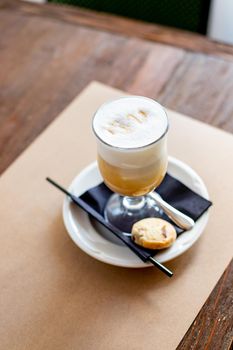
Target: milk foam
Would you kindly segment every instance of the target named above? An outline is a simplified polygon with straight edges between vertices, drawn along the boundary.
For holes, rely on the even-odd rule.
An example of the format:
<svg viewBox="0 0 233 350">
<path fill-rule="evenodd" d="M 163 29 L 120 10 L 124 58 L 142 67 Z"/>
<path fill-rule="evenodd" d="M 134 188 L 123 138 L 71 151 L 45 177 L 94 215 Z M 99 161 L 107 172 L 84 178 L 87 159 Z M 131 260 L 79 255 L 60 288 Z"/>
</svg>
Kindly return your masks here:
<svg viewBox="0 0 233 350">
<path fill-rule="evenodd" d="M 104 105 L 96 112 L 93 123 L 93 127 L 99 138 L 109 145 L 122 148 L 134 148 L 148 145 L 159 139 L 166 131 L 168 123 L 165 111 L 158 103 L 150 99 L 138 96 L 131 96 L 112 101 Z"/>
</svg>

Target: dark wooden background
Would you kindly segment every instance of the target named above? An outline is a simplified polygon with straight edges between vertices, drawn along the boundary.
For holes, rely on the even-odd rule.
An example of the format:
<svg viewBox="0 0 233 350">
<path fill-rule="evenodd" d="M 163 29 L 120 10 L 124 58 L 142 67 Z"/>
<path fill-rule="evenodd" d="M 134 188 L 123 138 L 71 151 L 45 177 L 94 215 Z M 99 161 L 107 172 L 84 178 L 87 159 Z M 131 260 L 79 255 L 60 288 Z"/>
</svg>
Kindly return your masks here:
<svg viewBox="0 0 233 350">
<path fill-rule="evenodd" d="M 0 0 L 0 148 L 0 172 L 4 171 L 12 162 L 44 129 L 90 81 L 96 80 L 132 93 L 145 95 L 154 98 L 167 107 L 233 133 L 233 47 L 208 40 L 204 37 L 175 29 L 155 25 L 79 9 L 53 5 L 35 5 L 20 1 Z M 226 270 L 190 328 L 177 349 L 231 349 L 233 336 L 233 262 Z"/>
</svg>

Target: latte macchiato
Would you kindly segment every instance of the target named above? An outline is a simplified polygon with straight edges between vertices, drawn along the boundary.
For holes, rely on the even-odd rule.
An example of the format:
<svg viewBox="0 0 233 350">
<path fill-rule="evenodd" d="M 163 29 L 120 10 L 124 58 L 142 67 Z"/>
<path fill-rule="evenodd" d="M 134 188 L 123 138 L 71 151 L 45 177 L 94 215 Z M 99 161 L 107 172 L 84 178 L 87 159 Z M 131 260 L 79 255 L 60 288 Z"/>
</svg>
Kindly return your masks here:
<svg viewBox="0 0 233 350">
<path fill-rule="evenodd" d="M 166 132 L 168 127 L 168 123 L 166 114 L 164 110 L 159 104 L 152 100 L 144 97 L 136 96 L 124 97 L 104 104 L 96 113 L 93 120 L 93 129 L 97 137 L 98 149 L 98 163 L 100 171 L 107 186 L 119 194 L 129 196 L 141 196 L 149 192 L 159 185 L 165 175 L 167 166 Z"/>
</svg>

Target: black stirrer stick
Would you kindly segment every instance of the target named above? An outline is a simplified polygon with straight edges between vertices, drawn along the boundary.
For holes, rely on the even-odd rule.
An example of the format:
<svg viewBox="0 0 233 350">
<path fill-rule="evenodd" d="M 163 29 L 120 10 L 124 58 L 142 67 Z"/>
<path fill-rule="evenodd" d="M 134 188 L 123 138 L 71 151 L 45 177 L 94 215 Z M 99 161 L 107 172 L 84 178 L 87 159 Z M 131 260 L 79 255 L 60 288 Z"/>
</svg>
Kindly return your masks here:
<svg viewBox="0 0 233 350">
<path fill-rule="evenodd" d="M 57 183 L 48 177 L 47 176 L 46 180 L 61 191 L 71 198 L 75 204 L 76 204 L 84 210 L 90 215 L 94 218 L 118 237 L 120 239 L 137 255 L 139 254 L 138 250 L 134 249 L 133 245 L 129 245 L 121 236 L 122 232 L 114 226 L 109 223 L 107 223 L 99 213 L 94 210 L 88 205 L 80 198 L 75 196 Z M 171 271 L 162 264 L 152 257 L 149 257 L 148 260 L 155 266 L 160 270 L 166 274 L 167 276 L 172 277 L 173 275 L 172 271 Z"/>
</svg>

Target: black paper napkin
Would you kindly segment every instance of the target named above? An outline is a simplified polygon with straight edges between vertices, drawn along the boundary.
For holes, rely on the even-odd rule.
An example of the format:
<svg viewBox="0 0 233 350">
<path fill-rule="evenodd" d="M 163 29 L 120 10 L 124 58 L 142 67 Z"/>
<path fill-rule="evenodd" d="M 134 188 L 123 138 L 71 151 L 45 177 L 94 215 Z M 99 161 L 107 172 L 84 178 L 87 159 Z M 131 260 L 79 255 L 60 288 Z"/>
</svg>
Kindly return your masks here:
<svg viewBox="0 0 233 350">
<path fill-rule="evenodd" d="M 190 189 L 178 180 L 166 173 L 164 180 L 156 190 L 162 197 L 167 202 L 174 207 L 192 218 L 196 222 L 200 217 L 213 203 L 199 195 Z M 90 189 L 80 196 L 81 200 L 93 210 L 104 218 L 104 211 L 106 204 L 113 192 L 102 182 L 97 186 Z M 124 233 L 120 233 L 120 238 L 125 244 L 133 249 L 133 250 L 142 260 L 147 261 L 149 257 L 154 256 L 156 251 L 141 247 L 134 243 L 129 236 L 124 235 Z M 175 227 L 178 235 L 182 234 L 183 230 L 178 227 L 168 218 L 166 214 L 163 214 L 162 218 L 172 223 Z M 117 235 L 119 238 L 119 231 Z"/>
</svg>

